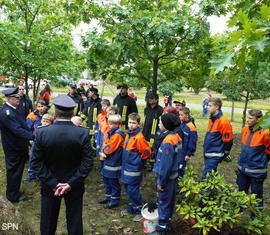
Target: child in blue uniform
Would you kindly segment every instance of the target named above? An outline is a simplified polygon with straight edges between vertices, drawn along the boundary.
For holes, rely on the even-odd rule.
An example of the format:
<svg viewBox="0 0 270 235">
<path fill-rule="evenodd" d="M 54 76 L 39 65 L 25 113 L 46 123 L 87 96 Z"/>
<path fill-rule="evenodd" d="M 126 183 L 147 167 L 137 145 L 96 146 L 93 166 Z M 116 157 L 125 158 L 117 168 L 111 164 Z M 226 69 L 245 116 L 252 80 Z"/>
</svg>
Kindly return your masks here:
<svg viewBox="0 0 270 235">
<path fill-rule="evenodd" d="M 128 117 L 128 126 L 129 130 L 127 132 L 124 144 L 122 163 L 122 167 L 121 180 L 125 185 L 126 190 L 128 197 L 128 208 L 120 213 L 125 216 L 128 213 L 132 213 L 136 215 L 132 221 L 139 221 L 142 219 L 141 215 L 142 201 L 142 197 L 140 193 L 140 186 L 142 179 L 143 173 L 143 169 L 146 161 L 151 155 L 151 149 L 148 143 L 144 137 L 140 128 L 140 118 L 139 114 L 135 113 L 131 113 Z"/>
<path fill-rule="evenodd" d="M 104 164 L 101 172 L 103 176 L 105 192 L 106 199 L 105 197 L 102 203 L 106 203 L 103 208 L 110 209 L 119 205 L 120 201 L 120 197 L 121 187 L 119 181 L 120 176 L 121 176 L 122 154 L 125 135 L 119 127 L 122 121 L 120 115 L 116 114 L 117 115 L 112 115 L 108 117 L 109 126 L 110 130 L 108 131 L 108 135 L 104 142 L 103 151 L 105 155 L 104 160 Z"/>
<path fill-rule="evenodd" d="M 166 232 L 168 229 L 170 219 L 172 216 L 175 202 L 176 186 L 176 180 L 178 176 L 178 168 L 177 149 L 181 148 L 182 142 L 181 138 L 175 130 L 179 124 L 179 120 L 178 117 L 171 113 L 166 113 L 168 114 L 163 114 L 160 118 L 159 126 L 160 130 L 164 133 L 164 138 L 161 144 L 157 155 L 157 159 L 153 171 L 157 176 L 158 207 L 159 221 L 155 231 L 160 232 Z"/>
<path fill-rule="evenodd" d="M 196 146 L 198 138 L 197 131 L 197 129 L 190 115 L 190 111 L 189 108 L 185 107 L 183 109 L 179 111 L 179 115 L 181 122 L 181 128 L 184 134 L 182 150 L 180 151 L 179 162 L 179 177 L 183 177 L 185 172 L 185 168 L 187 163 L 194 154 L 196 150 Z"/>
</svg>

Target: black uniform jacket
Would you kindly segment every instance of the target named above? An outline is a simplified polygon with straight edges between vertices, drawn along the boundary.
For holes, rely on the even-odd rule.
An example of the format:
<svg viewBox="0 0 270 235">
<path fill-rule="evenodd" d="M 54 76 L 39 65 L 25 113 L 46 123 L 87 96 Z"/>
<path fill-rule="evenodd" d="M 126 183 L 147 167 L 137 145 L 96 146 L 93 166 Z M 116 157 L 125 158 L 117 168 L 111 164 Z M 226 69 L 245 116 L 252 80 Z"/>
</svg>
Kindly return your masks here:
<svg viewBox="0 0 270 235">
<path fill-rule="evenodd" d="M 138 111 L 136 103 L 134 100 L 134 99 L 127 95 L 125 96 L 121 96 L 120 94 L 116 96 L 113 102 L 113 105 L 117 105 L 118 109 L 119 109 L 119 113 L 122 117 L 122 122 L 126 127 L 126 128 L 128 127 L 127 123 L 129 114 L 134 112 L 137 113 Z M 125 109 L 123 108 L 126 107 Z"/>
<path fill-rule="evenodd" d="M 91 169 L 93 164 L 93 160 L 91 154 L 91 150 L 89 132 L 87 128 L 75 126 L 71 121 L 62 121 L 56 120 L 53 125 L 39 128 L 37 131 L 36 139 L 34 147 L 32 164 L 34 169 L 38 172 L 38 176 L 42 183 L 41 193 L 46 196 L 53 197 L 54 193 L 53 190 L 57 185 L 59 183 L 67 183 L 71 186 L 71 190 L 76 193 L 81 194 L 84 192 L 84 181 Z"/>
<path fill-rule="evenodd" d="M 21 114 L 26 120 L 26 116 L 27 117 L 29 113 L 33 111 L 33 106 L 32 102 L 29 97 L 24 94 L 21 98 L 20 101 L 19 105 L 17 109 L 18 109 L 19 113 L 21 113 Z"/>
<path fill-rule="evenodd" d="M 73 100 L 76 104 L 76 106 L 74 110 L 74 115 L 78 116 L 79 115 L 80 115 L 84 108 L 84 103 L 82 97 L 78 94 L 77 93 L 73 95 L 72 96 L 69 92 L 67 95 L 71 98 L 73 99 Z"/>
<path fill-rule="evenodd" d="M 147 106 L 144 110 L 145 121 L 144 122 L 143 131 L 142 131 L 147 141 L 151 140 L 149 139 L 151 138 L 155 138 L 155 136 L 159 127 L 158 128 L 159 118 L 163 113 L 163 109 L 160 105 L 156 105 L 153 109 L 150 105 L 147 105 Z M 155 126 L 153 131 L 155 132 L 153 133 L 151 133 L 153 126 L 153 122 L 155 118 L 156 121 Z"/>
<path fill-rule="evenodd" d="M 31 130 L 29 129 L 23 116 L 15 109 L 6 104 L 4 104 L 2 108 L 0 110 L 0 126 L 1 130 L 2 144 L 5 154 L 13 154 L 28 151 L 29 140 L 33 140 L 34 136 Z"/>
<path fill-rule="evenodd" d="M 95 123 L 97 116 L 101 111 L 102 106 L 101 105 L 101 100 L 99 97 L 95 99 L 91 98 L 88 100 L 84 108 L 83 113 L 84 117 L 88 118 L 87 119 L 87 126 L 91 129 L 93 129 L 93 127 L 95 124 Z M 94 117 L 94 110 L 96 107 L 96 112 Z"/>
</svg>

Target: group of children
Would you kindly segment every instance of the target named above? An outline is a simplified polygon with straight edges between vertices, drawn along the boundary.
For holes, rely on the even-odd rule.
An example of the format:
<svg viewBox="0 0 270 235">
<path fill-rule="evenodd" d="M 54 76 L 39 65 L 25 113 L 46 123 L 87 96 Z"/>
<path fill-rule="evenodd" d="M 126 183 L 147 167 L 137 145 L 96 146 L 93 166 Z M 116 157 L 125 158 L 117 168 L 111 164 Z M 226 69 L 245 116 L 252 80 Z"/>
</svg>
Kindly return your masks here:
<svg viewBox="0 0 270 235">
<path fill-rule="evenodd" d="M 123 132 L 122 119 L 118 112 L 117 108 L 110 106 L 109 100 L 101 100 L 102 112 L 97 116 L 95 139 L 97 153 L 100 158 L 100 171 L 103 178 L 105 197 L 98 201 L 100 204 L 104 204 L 104 208 L 109 209 L 119 206 L 120 200 L 120 195 L 121 191 L 120 180 L 124 185 L 128 199 L 128 204 L 125 210 L 121 211 L 122 216 L 129 214 L 136 214 L 132 221 L 138 221 L 142 220 L 141 213 L 143 202 L 140 190 L 140 185 L 142 181 L 143 173 L 147 159 L 151 158 L 153 154 L 152 150 L 141 131 L 140 116 L 136 113 L 131 113 L 128 117 L 128 130 Z M 159 126 L 160 133 L 157 140 L 158 144 L 155 155 L 156 161 L 153 170 L 156 174 L 156 180 L 158 199 L 159 224 L 156 229 L 158 231 L 165 231 L 168 225 L 173 212 L 178 175 L 183 176 L 186 163 L 195 152 L 197 139 L 197 131 L 195 126 L 190 119 L 190 113 L 188 108 L 184 108 L 181 113 L 180 117 L 172 113 L 165 113 L 160 117 Z M 176 129 L 182 129 L 185 136 L 185 142 L 183 142 L 181 136 Z"/>
<path fill-rule="evenodd" d="M 174 101 L 175 107 L 165 107 L 163 113 L 159 118 L 159 131 L 155 136 L 154 146 L 150 146 L 141 131 L 141 117 L 136 112 L 128 115 L 128 130 L 122 124 L 123 119 L 118 113 L 118 108 L 111 105 L 109 100 L 105 99 L 101 101 L 102 111 L 96 118 L 95 127 L 95 133 L 89 132 L 96 148 L 96 152 L 100 160 L 100 171 L 104 185 L 105 197 L 98 201 L 103 204 L 105 209 L 110 209 L 116 207 L 120 204 L 121 187 L 120 182 L 124 185 L 128 199 L 128 204 L 125 210 L 121 211 L 121 215 L 134 214 L 133 221 L 140 221 L 143 202 L 140 188 L 147 159 L 155 158 L 153 170 L 156 175 L 157 202 L 159 221 L 155 231 L 162 232 L 167 230 L 173 212 L 177 187 L 177 179 L 184 176 L 186 164 L 195 153 L 198 138 L 196 125 L 184 100 L 180 101 Z M 258 180 L 252 181 L 253 192 L 262 200 L 262 184 L 266 176 L 267 166 L 262 167 L 256 163 L 251 169 L 246 160 L 246 155 L 258 157 L 265 159 L 264 149 L 259 154 L 252 138 L 258 131 L 257 145 L 266 146 L 267 160 L 263 161 L 265 166 L 270 158 L 269 138 L 267 134 L 262 135 L 261 129 L 252 130 L 262 115 L 261 111 L 250 109 L 248 119 L 248 127 L 244 130 L 248 133 L 243 135 L 242 140 L 245 144 L 238 163 L 238 181 L 239 189 L 247 192 L 250 185 L 248 177 L 255 179 L 260 178 L 260 185 Z M 232 128 L 230 123 L 222 114 L 221 108 L 222 104 L 221 100 L 217 98 L 211 98 L 207 106 L 210 116 L 204 143 L 204 149 L 205 167 L 202 179 L 211 171 L 217 169 L 217 165 L 224 159 L 226 160 L 232 146 Z M 35 133 L 38 127 L 53 124 L 54 118 L 48 112 L 48 104 L 40 98 L 37 103 L 36 110 L 27 116 L 27 126 Z M 83 126 L 83 119 L 78 116 L 73 116 L 71 120 L 76 126 Z M 32 171 L 30 163 L 28 180 L 36 179 L 36 174 Z"/>
</svg>

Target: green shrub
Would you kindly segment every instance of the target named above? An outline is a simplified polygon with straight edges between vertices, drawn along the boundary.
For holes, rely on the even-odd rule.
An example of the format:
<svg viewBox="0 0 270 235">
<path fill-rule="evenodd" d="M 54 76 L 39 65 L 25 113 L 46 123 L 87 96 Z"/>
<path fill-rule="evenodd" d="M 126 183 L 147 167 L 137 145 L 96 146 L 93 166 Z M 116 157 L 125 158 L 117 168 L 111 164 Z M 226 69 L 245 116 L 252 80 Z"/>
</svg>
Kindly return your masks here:
<svg viewBox="0 0 270 235">
<path fill-rule="evenodd" d="M 180 204 L 176 205 L 176 209 L 178 213 L 184 216 L 184 219 L 188 219 L 193 221 L 193 228 L 197 228 L 205 234 L 212 230 L 220 231 L 224 225 L 228 225 L 232 228 L 241 225 L 244 229 L 261 234 L 268 228 L 269 221 L 269 216 L 266 216 L 264 212 L 256 207 L 260 201 L 254 194 L 247 195 L 245 192 L 240 192 L 233 186 L 225 183 L 224 178 L 216 172 L 209 173 L 204 181 L 197 182 L 198 176 L 192 167 L 188 167 L 185 176 L 179 181 L 180 189 L 180 197 L 181 201 Z M 254 215 L 256 219 L 252 219 L 246 215 L 251 213 Z"/>
</svg>

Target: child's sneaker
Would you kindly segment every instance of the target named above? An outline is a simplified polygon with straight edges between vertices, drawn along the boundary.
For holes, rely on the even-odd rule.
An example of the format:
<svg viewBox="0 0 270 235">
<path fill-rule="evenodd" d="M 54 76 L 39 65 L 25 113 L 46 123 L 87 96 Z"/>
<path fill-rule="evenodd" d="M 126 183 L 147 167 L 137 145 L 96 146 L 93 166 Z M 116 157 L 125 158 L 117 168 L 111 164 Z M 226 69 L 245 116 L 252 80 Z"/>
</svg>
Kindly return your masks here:
<svg viewBox="0 0 270 235">
<path fill-rule="evenodd" d="M 134 222 L 138 222 L 142 220 L 142 218 L 143 218 L 141 214 L 137 214 L 133 219 Z"/>
</svg>

